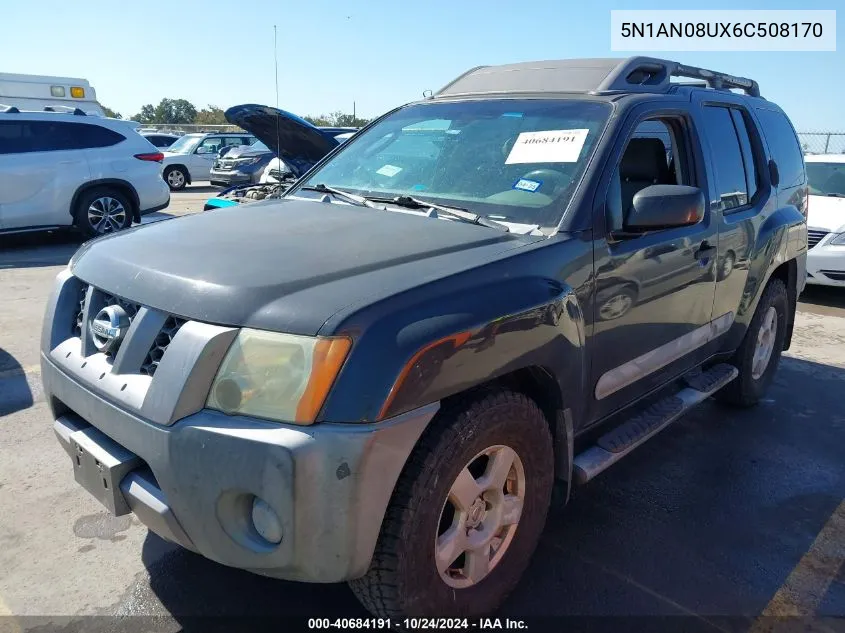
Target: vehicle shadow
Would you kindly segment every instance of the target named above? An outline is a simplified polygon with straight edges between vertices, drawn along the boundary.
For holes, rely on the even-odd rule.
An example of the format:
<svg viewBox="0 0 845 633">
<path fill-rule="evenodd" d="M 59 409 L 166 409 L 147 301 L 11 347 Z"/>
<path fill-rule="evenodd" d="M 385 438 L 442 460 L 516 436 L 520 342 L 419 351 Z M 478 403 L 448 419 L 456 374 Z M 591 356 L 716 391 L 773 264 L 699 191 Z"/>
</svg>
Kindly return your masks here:
<svg viewBox="0 0 845 633">
<path fill-rule="evenodd" d="M 188 185 L 183 189 L 181 193 L 201 194 L 202 193 L 217 193 L 223 189 L 223 187 L 212 185 L 206 182 L 201 184 Z M 179 192 L 175 193 L 178 197 Z M 171 201 L 175 203 L 175 200 Z"/>
<path fill-rule="evenodd" d="M 305 625 L 308 617 L 366 617 L 367 613 L 357 601 L 346 584 L 314 584 L 287 582 L 224 566 L 165 541 L 150 531 L 143 544 L 142 560 L 149 574 L 149 588 L 171 616 L 178 621 L 185 633 L 232 630 L 228 618 L 244 618 L 279 622 L 285 618 L 292 618 L 291 622 Z M 216 621 L 220 628 L 213 628 Z"/>
<path fill-rule="evenodd" d="M 798 298 L 799 303 L 807 304 L 821 308 L 834 308 L 845 309 L 845 288 L 839 288 L 827 286 L 811 285 L 808 284 L 803 292 Z"/>
<path fill-rule="evenodd" d="M 0 348 L 0 417 L 25 409 L 33 405 L 34 399 L 23 368 L 13 356 L 2 348 Z"/>
<path fill-rule="evenodd" d="M 0 236 L 0 270 L 11 268 L 23 268 L 65 265 L 84 240 L 82 236 L 70 230 L 64 231 L 39 232 Z"/>
</svg>

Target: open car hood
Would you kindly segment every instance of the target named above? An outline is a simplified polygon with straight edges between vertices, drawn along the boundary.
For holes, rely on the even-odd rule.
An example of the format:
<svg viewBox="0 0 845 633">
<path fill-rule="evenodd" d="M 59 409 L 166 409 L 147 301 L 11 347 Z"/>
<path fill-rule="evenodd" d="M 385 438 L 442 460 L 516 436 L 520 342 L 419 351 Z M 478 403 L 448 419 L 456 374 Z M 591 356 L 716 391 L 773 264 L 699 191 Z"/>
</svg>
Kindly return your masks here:
<svg viewBox="0 0 845 633">
<path fill-rule="evenodd" d="M 303 174 L 340 143 L 333 136 L 292 113 L 268 106 L 253 104 L 244 104 L 231 107 L 224 112 L 227 122 L 238 126 L 254 135 L 271 149 L 286 163 L 297 178 Z"/>
</svg>

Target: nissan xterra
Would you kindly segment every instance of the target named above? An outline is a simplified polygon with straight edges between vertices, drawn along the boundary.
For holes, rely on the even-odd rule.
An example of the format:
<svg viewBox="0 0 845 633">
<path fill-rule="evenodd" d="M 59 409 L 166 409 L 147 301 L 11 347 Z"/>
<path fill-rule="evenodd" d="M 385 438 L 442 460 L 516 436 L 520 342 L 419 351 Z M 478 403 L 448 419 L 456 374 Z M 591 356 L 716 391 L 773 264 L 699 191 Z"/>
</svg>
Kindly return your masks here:
<svg viewBox="0 0 845 633">
<path fill-rule="evenodd" d="M 160 536 L 221 563 L 272 577 L 309 582 L 347 581 L 367 608 L 381 617 L 481 615 L 495 610 L 523 574 L 540 536 L 551 501 L 565 504 L 571 486 L 587 482 L 711 395 L 731 405 L 751 406 L 763 397 L 791 340 L 797 296 L 805 284 L 807 185 L 801 150 L 789 119 L 749 79 L 639 56 L 625 60 L 565 60 L 472 69 L 429 98 L 390 111 L 318 161 L 281 198 L 157 223 L 87 242 L 59 276 L 47 308 L 42 343 L 42 375 L 58 438 L 71 457 L 76 480 L 116 515 L 131 513 Z"/>
</svg>

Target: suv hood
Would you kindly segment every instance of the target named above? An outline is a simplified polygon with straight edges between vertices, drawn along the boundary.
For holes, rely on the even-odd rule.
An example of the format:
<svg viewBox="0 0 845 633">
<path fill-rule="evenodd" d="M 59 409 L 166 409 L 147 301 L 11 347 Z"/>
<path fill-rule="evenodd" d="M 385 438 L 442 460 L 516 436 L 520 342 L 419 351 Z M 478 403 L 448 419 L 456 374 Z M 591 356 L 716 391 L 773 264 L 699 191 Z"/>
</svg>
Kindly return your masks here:
<svg viewBox="0 0 845 633">
<path fill-rule="evenodd" d="M 227 121 L 242 128 L 255 136 L 264 143 L 278 156 L 283 159 L 297 178 L 303 174 L 339 144 L 333 136 L 293 114 L 276 108 L 254 104 L 244 104 L 229 108 L 224 114 Z"/>
<path fill-rule="evenodd" d="M 841 227 L 845 227 L 845 198 L 827 196 L 811 195 L 809 197 L 808 209 L 809 208 L 807 224 L 809 228 L 823 229 L 830 232 L 839 232 Z"/>
<path fill-rule="evenodd" d="M 480 226 L 344 204 L 277 199 L 149 224 L 85 243 L 70 262 L 72 273 L 82 280 L 117 296 L 187 318 L 223 325 L 244 326 L 303 335 L 316 335 L 325 322 L 339 311 L 382 299 L 427 283 L 493 261 L 500 254 L 545 238 L 507 233 Z"/>
</svg>

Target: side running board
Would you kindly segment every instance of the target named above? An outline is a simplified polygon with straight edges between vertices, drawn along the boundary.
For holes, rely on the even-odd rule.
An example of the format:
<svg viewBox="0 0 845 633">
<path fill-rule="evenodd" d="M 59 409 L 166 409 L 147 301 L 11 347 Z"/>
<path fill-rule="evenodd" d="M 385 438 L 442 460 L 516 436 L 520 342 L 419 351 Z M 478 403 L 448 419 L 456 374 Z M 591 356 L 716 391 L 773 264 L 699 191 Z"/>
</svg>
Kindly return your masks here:
<svg viewBox="0 0 845 633">
<path fill-rule="evenodd" d="M 599 438 L 596 444 L 576 456 L 573 463 L 575 483 L 585 483 L 593 478 L 665 428 L 695 406 L 707 398 L 736 377 L 739 371 L 729 364 L 717 364 L 706 371 L 687 375 L 682 379 L 687 386 L 677 393 L 653 404 L 642 412 Z"/>
</svg>

